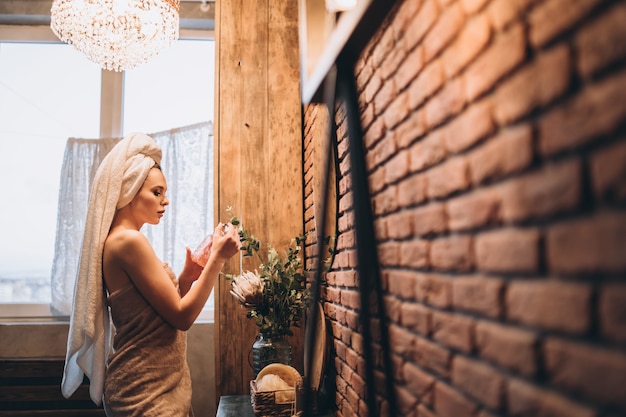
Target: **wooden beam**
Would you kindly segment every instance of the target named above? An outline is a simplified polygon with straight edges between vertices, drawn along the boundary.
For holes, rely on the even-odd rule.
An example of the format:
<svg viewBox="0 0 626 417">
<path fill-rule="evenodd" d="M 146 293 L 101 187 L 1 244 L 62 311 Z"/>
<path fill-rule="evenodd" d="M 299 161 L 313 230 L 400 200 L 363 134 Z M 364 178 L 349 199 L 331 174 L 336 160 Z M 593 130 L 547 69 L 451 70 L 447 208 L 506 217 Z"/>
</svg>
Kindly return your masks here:
<svg viewBox="0 0 626 417">
<path fill-rule="evenodd" d="M 297 6 L 278 0 L 235 0 L 227 2 L 219 2 L 216 14 L 217 69 L 216 76 L 216 137 L 218 165 L 216 220 L 228 220 L 225 207 L 230 206 L 248 229 L 265 244 L 270 243 L 280 251 L 284 250 L 292 238 L 303 232 L 301 115 L 300 110 L 297 27 Z M 216 293 L 216 395 L 249 393 L 249 382 L 254 376 L 248 360 L 251 346 L 258 331 L 253 322 L 245 318 L 246 311 L 229 295 L 230 283 L 220 280 Z M 258 259 L 243 259 L 243 270 L 258 268 Z M 226 272 L 239 273 L 239 259 L 234 259 L 226 267 Z M 291 341 L 294 345 L 294 356 L 300 364 L 302 352 L 297 341 Z"/>
</svg>

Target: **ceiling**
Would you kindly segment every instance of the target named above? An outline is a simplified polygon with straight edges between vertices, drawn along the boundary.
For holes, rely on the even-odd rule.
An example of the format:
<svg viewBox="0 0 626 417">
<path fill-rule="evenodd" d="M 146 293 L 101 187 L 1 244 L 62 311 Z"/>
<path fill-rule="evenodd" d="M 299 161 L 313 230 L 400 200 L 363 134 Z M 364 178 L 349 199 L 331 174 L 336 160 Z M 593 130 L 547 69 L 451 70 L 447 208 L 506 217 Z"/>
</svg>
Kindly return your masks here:
<svg viewBox="0 0 626 417">
<path fill-rule="evenodd" d="M 0 25 L 50 25 L 50 9 L 52 4 L 52 0 L 0 0 Z M 214 30 L 215 6 L 214 0 L 204 2 L 200 0 L 185 0 L 180 2 L 180 29 L 201 30 Z"/>
</svg>

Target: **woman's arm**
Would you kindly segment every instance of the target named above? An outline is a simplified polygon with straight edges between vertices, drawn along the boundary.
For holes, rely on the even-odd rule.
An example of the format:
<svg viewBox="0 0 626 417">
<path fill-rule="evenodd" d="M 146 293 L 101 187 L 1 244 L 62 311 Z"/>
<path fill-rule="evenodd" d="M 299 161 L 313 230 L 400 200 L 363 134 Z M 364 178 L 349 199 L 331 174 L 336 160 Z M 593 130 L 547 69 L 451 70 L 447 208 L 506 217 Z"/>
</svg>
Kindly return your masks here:
<svg viewBox="0 0 626 417">
<path fill-rule="evenodd" d="M 185 263 L 181 272 L 178 278 L 180 295 L 183 296 L 188 292 L 192 285 L 199 277 L 202 272 L 203 267 L 199 265 L 192 260 L 191 253 L 191 249 L 187 247 L 186 250 L 186 256 Z"/>
<path fill-rule="evenodd" d="M 192 286 L 194 271 L 192 266 L 185 267 L 185 274 L 181 273 L 182 285 L 179 279 L 180 293 L 170 279 L 145 236 L 137 231 L 127 231 L 121 236 L 110 242 L 111 261 L 119 263 L 119 267 L 124 270 L 144 297 L 161 316 L 174 327 L 186 331 L 193 323 L 200 313 L 209 296 L 226 261 L 240 250 L 239 236 L 234 227 L 229 227 L 226 233 L 222 235 L 223 225 L 219 224 L 215 231 L 211 255 L 206 265 L 200 272 L 195 285 Z"/>
</svg>

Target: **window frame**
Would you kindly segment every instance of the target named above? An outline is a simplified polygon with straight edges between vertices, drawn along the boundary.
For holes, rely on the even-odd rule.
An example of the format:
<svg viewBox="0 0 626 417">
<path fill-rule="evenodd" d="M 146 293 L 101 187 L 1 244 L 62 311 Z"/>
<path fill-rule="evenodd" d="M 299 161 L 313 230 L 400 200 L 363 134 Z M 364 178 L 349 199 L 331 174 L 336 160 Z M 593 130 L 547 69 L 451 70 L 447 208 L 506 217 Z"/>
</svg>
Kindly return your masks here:
<svg viewBox="0 0 626 417">
<path fill-rule="evenodd" d="M 109 71 L 102 69 L 101 76 L 100 137 L 121 137 L 123 132 L 124 72 Z M 69 322 L 69 316 L 53 314 L 49 303 L 0 303 L 0 322 L 46 322 L 50 321 L 59 322 Z M 49 25 L 6 25 L 0 24 L 0 42 L 31 43 L 62 43 L 51 30 Z M 215 40 L 214 31 L 201 29 L 179 29 L 179 40 Z M 195 322 L 214 322 L 214 309 L 203 309 Z"/>
</svg>

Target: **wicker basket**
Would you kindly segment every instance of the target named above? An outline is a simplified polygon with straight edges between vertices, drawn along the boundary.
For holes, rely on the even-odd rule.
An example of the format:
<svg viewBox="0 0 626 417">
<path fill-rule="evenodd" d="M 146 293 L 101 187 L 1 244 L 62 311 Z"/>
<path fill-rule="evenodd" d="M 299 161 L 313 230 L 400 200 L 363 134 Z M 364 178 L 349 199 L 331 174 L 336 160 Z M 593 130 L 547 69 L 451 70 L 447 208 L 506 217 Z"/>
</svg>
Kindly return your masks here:
<svg viewBox="0 0 626 417">
<path fill-rule="evenodd" d="M 261 371 L 257 377 L 260 380 L 264 375 L 274 373 L 282 377 L 293 389 L 286 390 L 266 391 L 258 391 L 256 380 L 250 381 L 251 401 L 253 410 L 256 415 L 260 417 L 285 417 L 298 416 L 302 414 L 301 408 L 302 398 L 302 379 L 296 369 L 289 366 L 280 364 L 269 364 Z"/>
</svg>

